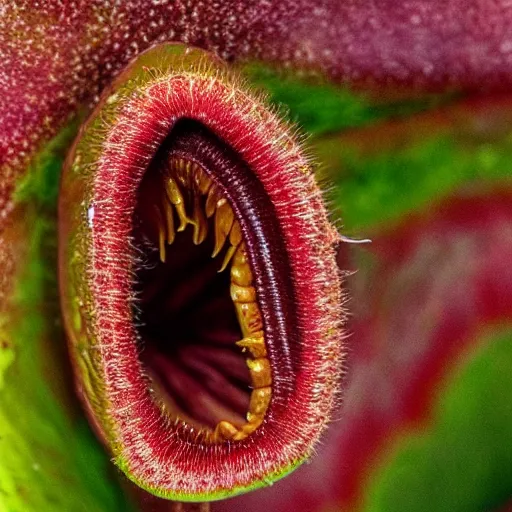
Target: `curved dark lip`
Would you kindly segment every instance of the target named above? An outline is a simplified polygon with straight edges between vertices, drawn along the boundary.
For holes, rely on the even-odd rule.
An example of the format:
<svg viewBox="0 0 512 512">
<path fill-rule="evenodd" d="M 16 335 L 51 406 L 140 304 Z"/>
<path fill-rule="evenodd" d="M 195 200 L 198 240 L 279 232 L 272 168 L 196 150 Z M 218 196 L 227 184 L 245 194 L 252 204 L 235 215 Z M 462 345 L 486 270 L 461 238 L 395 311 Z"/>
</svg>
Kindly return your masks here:
<svg viewBox="0 0 512 512">
<path fill-rule="evenodd" d="M 291 277 L 291 271 L 282 229 L 278 223 L 274 207 L 262 184 L 237 153 L 221 141 L 199 123 L 191 122 L 190 129 L 169 135 L 173 138 L 170 155 L 190 160 L 201 166 L 205 173 L 218 184 L 231 205 L 241 226 L 248 253 L 257 293 L 257 299 L 264 326 L 264 335 L 273 375 L 273 382 L 272 386 L 273 398 L 270 409 L 275 405 L 277 396 L 283 405 L 287 390 L 293 386 L 297 355 L 300 348 L 296 324 L 295 291 Z"/>
</svg>

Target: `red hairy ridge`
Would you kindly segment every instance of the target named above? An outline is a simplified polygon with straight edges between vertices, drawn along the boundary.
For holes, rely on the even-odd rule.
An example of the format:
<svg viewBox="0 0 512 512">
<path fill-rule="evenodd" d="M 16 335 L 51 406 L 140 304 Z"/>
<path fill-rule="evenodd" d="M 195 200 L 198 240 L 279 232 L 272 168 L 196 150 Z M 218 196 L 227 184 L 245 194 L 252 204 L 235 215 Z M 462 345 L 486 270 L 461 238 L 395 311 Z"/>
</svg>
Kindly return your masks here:
<svg viewBox="0 0 512 512">
<path fill-rule="evenodd" d="M 291 134 L 288 127 L 223 70 L 206 62 L 202 51 L 187 51 L 178 65 L 176 46 L 171 52 L 168 47 L 151 50 L 128 69 L 105 96 L 84 128 L 71 154 L 63 178 L 60 208 L 61 236 L 60 256 L 62 301 L 79 386 L 94 421 L 111 448 L 118 464 L 132 480 L 157 495 L 185 500 L 217 499 L 257 487 L 285 474 L 310 455 L 334 408 L 341 369 L 343 312 L 340 273 L 336 265 L 335 246 L 340 237 L 330 224 L 309 163 Z M 132 273 L 135 255 L 129 247 L 137 188 L 154 154 L 179 119 L 195 119 L 237 152 L 262 184 L 274 207 L 285 241 L 296 296 L 298 354 L 294 386 L 276 381 L 273 385 L 289 387 L 285 404 L 271 403 L 267 417 L 257 431 L 242 441 L 217 445 L 194 444 L 180 436 L 152 400 L 137 351 L 137 334 L 133 319 L 134 298 Z M 162 72 L 144 65 L 144 59 L 153 59 L 156 52 Z M 86 250 L 82 256 L 75 254 L 78 246 Z"/>
</svg>

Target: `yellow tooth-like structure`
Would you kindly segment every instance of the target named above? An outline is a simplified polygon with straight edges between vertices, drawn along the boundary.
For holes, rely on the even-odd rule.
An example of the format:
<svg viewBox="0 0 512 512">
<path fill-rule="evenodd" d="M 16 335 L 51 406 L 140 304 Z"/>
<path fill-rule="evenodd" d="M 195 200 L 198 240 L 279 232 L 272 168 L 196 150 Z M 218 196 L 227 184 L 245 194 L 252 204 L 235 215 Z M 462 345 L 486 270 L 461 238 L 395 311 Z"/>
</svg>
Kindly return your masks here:
<svg viewBox="0 0 512 512">
<path fill-rule="evenodd" d="M 235 343 L 245 351 L 247 349 L 251 354 L 255 358 L 261 358 L 267 356 L 266 348 L 262 331 L 256 333 L 249 337 L 246 337 Z"/>
<path fill-rule="evenodd" d="M 242 333 L 244 337 L 250 336 L 256 332 L 263 329 L 263 325 L 258 305 L 255 303 L 235 303 L 235 308 Z"/>
<path fill-rule="evenodd" d="M 270 404 L 272 394 L 271 387 L 269 386 L 253 390 L 250 400 L 249 411 L 247 414 L 247 423 L 241 427 L 237 433 L 231 438 L 236 441 L 241 440 L 251 434 L 260 426 L 264 419 L 267 410 Z"/>
<path fill-rule="evenodd" d="M 235 254 L 237 250 L 238 246 L 241 242 L 242 238 L 242 234 L 239 222 L 236 220 L 234 220 L 229 234 L 229 239 L 230 245 L 227 250 L 221 267 L 218 272 L 223 272 L 227 267 L 229 263 Z"/>
<path fill-rule="evenodd" d="M 211 257 L 215 257 L 222 249 L 231 229 L 234 219 L 234 214 L 232 209 L 228 202 L 220 200 L 215 212 L 214 226 L 215 238 L 215 246 Z"/>
<path fill-rule="evenodd" d="M 250 286 L 252 282 L 252 272 L 251 272 L 246 253 L 245 244 L 242 243 L 236 252 L 233 259 L 233 263 L 231 269 L 231 283 L 241 286 Z"/>
<path fill-rule="evenodd" d="M 271 395 L 271 386 L 261 387 L 263 388 L 254 389 L 251 394 L 249 410 L 250 410 L 247 415 L 247 420 L 250 422 L 254 422 L 255 419 L 263 419 L 265 413 L 270 403 Z"/>
<path fill-rule="evenodd" d="M 212 185 L 212 180 L 198 167 L 196 167 L 195 178 L 195 184 L 201 195 L 206 195 L 209 191 Z"/>
<path fill-rule="evenodd" d="M 243 351 L 247 351 L 252 357 L 247 358 L 246 362 L 249 369 L 253 388 L 247 415 L 247 423 L 237 428 L 230 423 L 229 435 L 221 435 L 216 428 L 217 437 L 215 441 L 223 440 L 228 441 L 241 441 L 254 432 L 262 423 L 271 401 L 272 393 L 271 385 L 272 381 L 272 373 L 264 339 L 263 323 L 257 302 L 256 291 L 253 285 L 253 278 L 245 245 L 242 240 L 242 236 L 239 223 L 234 221 L 230 236 L 230 243 L 239 245 L 232 257 L 230 294 L 235 307 L 241 331 L 244 337 L 236 343 Z"/>
<path fill-rule="evenodd" d="M 185 202 L 179 186 L 176 181 L 172 178 L 168 178 L 166 181 L 166 190 L 168 197 L 170 201 L 175 207 L 180 221 L 180 225 L 176 231 L 180 232 L 184 231 L 188 223 L 194 223 L 187 215 L 185 207 Z"/>
<path fill-rule="evenodd" d="M 166 259 L 166 253 L 165 236 L 165 232 L 162 224 L 159 229 L 159 253 L 160 259 L 162 263 L 165 263 Z"/>
<path fill-rule="evenodd" d="M 216 442 L 220 442 L 224 440 L 229 440 L 235 438 L 239 432 L 237 428 L 231 423 L 227 421 L 220 421 L 217 425 L 212 435 L 213 439 L 212 440 Z"/>
<path fill-rule="evenodd" d="M 167 234 L 166 241 L 169 245 L 173 243 L 175 238 L 175 234 L 174 217 L 173 210 L 171 204 L 164 197 L 163 203 L 163 207 L 166 223 L 166 230 Z"/>
<path fill-rule="evenodd" d="M 217 203 L 221 198 L 218 187 L 213 183 L 209 190 L 206 201 L 205 206 L 205 210 L 207 218 L 212 217 L 217 207 Z"/>
<path fill-rule="evenodd" d="M 183 232 L 189 223 L 193 228 L 192 240 L 197 246 L 207 239 L 210 218 L 214 216 L 213 225 L 215 239 L 212 257 L 216 257 L 221 252 L 227 240 L 229 241 L 219 273 L 224 271 L 231 262 L 230 277 L 230 292 L 243 338 L 235 344 L 247 355 L 246 361 L 251 379 L 252 390 L 245 424 L 237 425 L 225 420 L 220 421 L 214 429 L 202 429 L 201 434 L 210 442 L 215 443 L 241 441 L 254 432 L 263 422 L 272 398 L 272 373 L 266 347 L 262 319 L 257 300 L 257 292 L 253 285 L 253 277 L 240 223 L 236 219 L 232 208 L 220 189 L 197 163 L 179 158 L 169 163 L 169 174 L 164 181 L 165 194 L 162 208 L 157 208 L 158 236 L 160 259 L 165 263 L 166 253 L 166 244 L 174 243 L 176 231 Z M 179 227 L 175 226 L 174 209 L 179 220 Z"/>
<path fill-rule="evenodd" d="M 170 175 L 175 178 L 178 183 L 183 187 L 188 190 L 193 189 L 194 176 L 196 169 L 200 169 L 198 165 L 194 162 L 181 158 L 173 158 L 169 163 L 168 167 Z"/>
<path fill-rule="evenodd" d="M 190 180 L 189 178 L 188 171 L 189 162 L 182 159 L 178 159 L 173 167 L 173 173 L 176 177 L 178 182 L 186 189 L 188 189 Z"/>
<path fill-rule="evenodd" d="M 235 247 L 236 247 L 241 243 L 242 239 L 242 235 L 241 228 L 239 222 L 235 220 L 231 229 L 229 236 L 229 240 L 231 245 Z"/>
<path fill-rule="evenodd" d="M 153 207 L 153 212 L 156 220 L 156 224 L 158 231 L 158 238 L 159 256 L 162 263 L 165 263 L 166 259 L 166 227 L 162 215 L 161 211 L 156 204 Z"/>
<path fill-rule="evenodd" d="M 202 207 L 200 203 L 200 198 L 198 195 L 194 195 L 194 203 L 193 224 L 194 230 L 193 237 L 193 241 L 195 245 L 199 245 L 205 240 L 207 236 L 208 230 L 207 220 L 203 212 Z"/>
<path fill-rule="evenodd" d="M 272 381 L 271 374 L 270 361 L 266 358 L 258 358 L 256 359 L 248 359 L 247 362 L 252 379 L 253 384 L 255 388 L 259 388 L 263 387 L 270 386 Z"/>
<path fill-rule="evenodd" d="M 256 292 L 253 286 L 240 286 L 232 282 L 230 288 L 231 299 L 236 303 L 252 303 L 256 301 Z"/>
<path fill-rule="evenodd" d="M 264 329 L 258 305 L 256 299 L 256 293 L 252 286 L 252 273 L 247 258 L 245 244 L 242 243 L 235 254 L 231 272 L 231 279 L 232 281 L 230 289 L 231 297 L 234 303 L 240 327 L 244 338 Z"/>
<path fill-rule="evenodd" d="M 237 249 L 236 247 L 231 245 L 227 250 L 222 264 L 220 270 L 219 268 L 219 272 L 223 272 L 227 267 Z"/>
</svg>

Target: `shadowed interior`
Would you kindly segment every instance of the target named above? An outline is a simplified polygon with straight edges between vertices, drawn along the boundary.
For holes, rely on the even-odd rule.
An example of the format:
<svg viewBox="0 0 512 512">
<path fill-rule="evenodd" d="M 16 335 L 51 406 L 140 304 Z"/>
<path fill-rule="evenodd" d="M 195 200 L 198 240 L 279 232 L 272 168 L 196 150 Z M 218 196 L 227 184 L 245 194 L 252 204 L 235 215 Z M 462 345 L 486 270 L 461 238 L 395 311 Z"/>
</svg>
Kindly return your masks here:
<svg viewBox="0 0 512 512">
<path fill-rule="evenodd" d="M 230 267 L 219 273 L 227 247 L 223 248 L 216 257 L 211 257 L 214 246 L 214 217 L 207 219 L 208 230 L 205 240 L 197 246 L 193 241 L 193 228 L 189 226 L 182 232 L 177 232 L 174 241 L 165 249 L 165 262 L 160 261 L 158 223 L 155 217 L 155 198 L 160 198 L 163 185 L 162 155 L 166 154 L 163 147 L 146 173 L 140 188 L 135 218 L 134 240 L 140 253 L 140 263 L 137 268 L 136 291 L 139 297 L 138 310 L 141 358 L 151 379 L 158 400 L 164 403 L 172 418 L 178 417 L 195 427 L 213 429 L 219 421 L 226 420 L 237 426 L 246 421 L 251 389 L 251 379 L 242 350 L 234 344 L 243 338 L 237 319 L 234 306 L 230 296 Z M 206 198 L 201 198 L 203 209 Z"/>
<path fill-rule="evenodd" d="M 279 396 L 279 408 L 286 408 L 286 397 L 293 384 L 297 334 L 294 328 L 295 309 L 293 288 L 284 241 L 272 202 L 258 178 L 240 156 L 198 122 L 184 119 L 177 123 L 157 152 L 139 187 L 133 227 L 133 238 L 139 257 L 135 266 L 136 280 L 135 291 L 139 299 L 135 313 L 138 321 L 141 359 L 158 403 L 165 406 L 166 412 L 197 439 L 213 442 L 244 439 L 262 425 L 275 393 Z M 277 389 L 272 384 L 275 377 L 281 382 Z"/>
</svg>

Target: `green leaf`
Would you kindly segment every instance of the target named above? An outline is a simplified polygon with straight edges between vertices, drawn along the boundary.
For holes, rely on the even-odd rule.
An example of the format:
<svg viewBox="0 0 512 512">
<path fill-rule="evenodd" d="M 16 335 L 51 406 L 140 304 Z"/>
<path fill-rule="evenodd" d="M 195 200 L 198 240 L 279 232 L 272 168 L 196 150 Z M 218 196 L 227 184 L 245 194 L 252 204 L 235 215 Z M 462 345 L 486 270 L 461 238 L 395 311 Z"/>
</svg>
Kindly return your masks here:
<svg viewBox="0 0 512 512">
<path fill-rule="evenodd" d="M 128 511 L 130 507 L 120 488 L 116 470 L 91 431 L 74 395 L 59 308 L 57 275 L 56 212 L 59 178 L 65 151 L 76 131 L 76 125 L 71 125 L 52 141 L 39 155 L 18 187 L 15 194 L 18 210 L 22 215 L 27 232 L 18 235 L 27 241 L 17 265 L 15 289 L 9 298 L 7 311 L 0 320 L 0 512 L 77 512 Z"/>
</svg>

